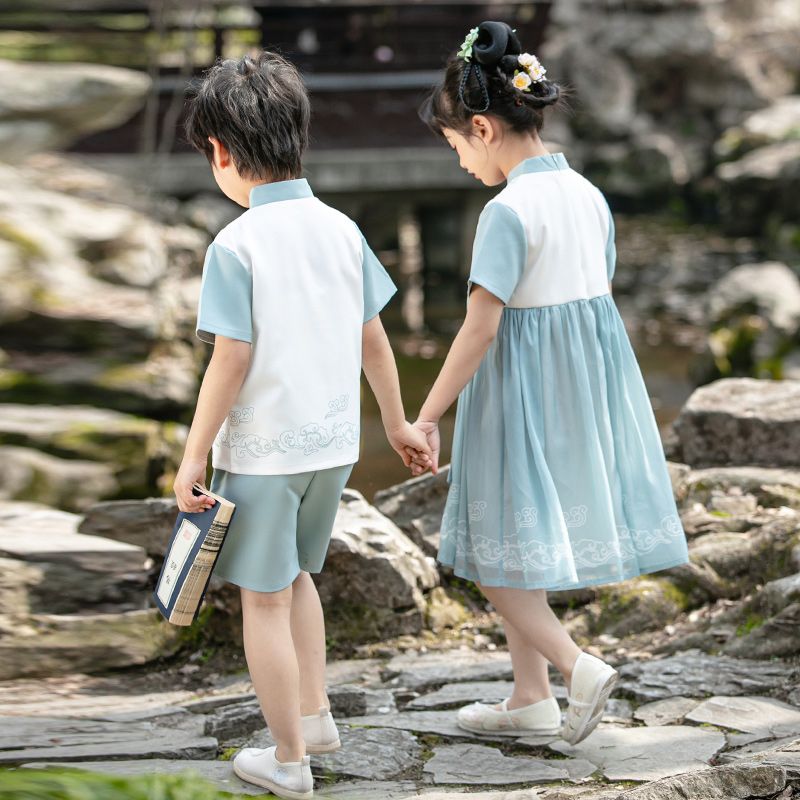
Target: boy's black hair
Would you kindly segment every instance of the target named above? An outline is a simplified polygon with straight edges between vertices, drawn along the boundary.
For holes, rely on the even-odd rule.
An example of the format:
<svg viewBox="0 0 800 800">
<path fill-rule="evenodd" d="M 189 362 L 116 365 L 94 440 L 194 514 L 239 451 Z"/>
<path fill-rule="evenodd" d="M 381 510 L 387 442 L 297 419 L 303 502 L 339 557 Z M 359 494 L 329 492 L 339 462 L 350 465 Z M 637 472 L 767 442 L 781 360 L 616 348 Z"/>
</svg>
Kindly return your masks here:
<svg viewBox="0 0 800 800">
<path fill-rule="evenodd" d="M 300 177 L 302 170 L 302 157 L 307 146 L 310 117 L 310 103 L 305 86 L 295 66 L 275 52 L 263 51 L 254 57 L 246 56 L 239 60 L 221 58 L 187 89 L 187 110 L 184 127 L 188 142 L 212 161 L 213 148 L 207 137 L 214 136 L 227 148 L 240 175 L 249 179 L 276 181 Z"/>
<path fill-rule="evenodd" d="M 512 82 L 515 71 L 519 69 L 518 56 L 522 51 L 517 35 L 506 23 L 491 21 L 480 23 L 469 62 L 455 54 L 448 60 L 442 82 L 433 89 L 420 108 L 419 116 L 437 135 L 442 136 L 445 128 L 467 135 L 472 133 L 471 120 L 475 113 L 491 114 L 503 120 L 513 132 L 522 133 L 541 130 L 544 120 L 543 111 L 545 107 L 558 104 L 564 95 L 562 87 L 549 80 L 532 83 L 528 92 L 516 89 Z"/>
</svg>

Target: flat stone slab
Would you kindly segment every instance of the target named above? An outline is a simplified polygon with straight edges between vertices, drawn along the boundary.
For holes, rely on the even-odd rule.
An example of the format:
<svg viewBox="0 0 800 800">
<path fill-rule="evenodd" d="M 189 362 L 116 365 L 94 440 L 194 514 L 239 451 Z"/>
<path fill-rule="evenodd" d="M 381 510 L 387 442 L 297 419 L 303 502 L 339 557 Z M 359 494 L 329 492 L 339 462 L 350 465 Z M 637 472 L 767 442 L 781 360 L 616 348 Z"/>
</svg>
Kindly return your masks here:
<svg viewBox="0 0 800 800">
<path fill-rule="evenodd" d="M 721 732 L 688 726 L 669 726 L 622 728 L 607 727 L 601 724 L 586 740 L 574 746 L 560 740 L 548 745 L 555 751 L 577 758 L 583 758 L 600 766 L 605 776 L 611 780 L 651 781 L 677 774 L 707 768 L 708 762 L 727 742 Z"/>
<path fill-rule="evenodd" d="M 346 781 L 314 789 L 314 797 L 339 798 L 343 800 L 404 800 L 417 797 L 417 785 L 411 781 Z"/>
<path fill-rule="evenodd" d="M 512 731 L 501 731 L 484 734 L 475 733 L 461 729 L 456 722 L 456 711 L 420 711 L 404 712 L 348 718 L 341 721 L 351 726 L 362 726 L 370 728 L 393 728 L 418 733 L 431 733 L 451 738 L 469 739 L 475 741 L 506 741 L 510 738 L 519 738 L 522 734 Z M 544 745 L 558 738 L 556 735 L 546 737 L 535 737 L 536 745 Z"/>
<path fill-rule="evenodd" d="M 510 696 L 514 687 L 513 681 L 470 681 L 468 682 L 447 684 L 436 690 L 416 698 L 407 704 L 405 708 L 411 710 L 434 710 L 449 709 L 473 702 L 497 703 Z"/>
<path fill-rule="evenodd" d="M 697 650 L 690 650 L 670 657 L 629 663 L 621 666 L 619 688 L 630 693 L 640 701 L 658 700 L 676 696 L 703 697 L 714 695 L 736 696 L 741 695 L 766 694 L 784 684 L 791 678 L 792 668 L 785 663 L 732 658 L 728 656 L 712 656 Z"/>
<path fill-rule="evenodd" d="M 0 764 L 15 764 L 39 761 L 93 761 L 166 758 L 183 760 L 214 758 L 217 752 L 217 739 L 197 733 L 198 718 L 183 726 L 182 720 L 172 728 L 149 721 L 121 720 L 106 721 L 82 718 L 2 717 L 0 721 Z"/>
<path fill-rule="evenodd" d="M 338 724 L 342 746 L 340 750 L 323 756 L 311 755 L 311 766 L 314 774 L 320 776 L 343 776 L 378 781 L 388 781 L 401 775 L 421 763 L 422 749 L 415 737 L 406 731 L 388 728 L 382 729 L 353 728 Z M 265 728 L 249 739 L 245 747 L 268 747 L 275 743 Z"/>
<path fill-rule="evenodd" d="M 737 697 L 715 696 L 699 704 L 696 708 L 686 715 L 687 719 L 695 722 L 706 723 L 749 733 L 768 734 L 774 738 L 783 737 L 800 733 L 800 709 L 774 699 L 761 697 Z"/>
<path fill-rule="evenodd" d="M 495 748 L 472 744 L 456 744 L 434 747 L 434 757 L 425 763 L 424 771 L 432 775 L 435 784 L 484 785 L 511 785 L 521 783 L 544 783 L 562 780 L 582 780 L 597 770 L 596 766 L 583 759 L 554 760 L 550 761 L 520 756 L 506 756 Z"/>
<path fill-rule="evenodd" d="M 329 686 L 327 693 L 330 702 L 331 712 L 336 717 L 362 716 L 378 713 L 389 713 L 397 710 L 394 694 L 386 690 L 372 689 L 353 684 L 343 684 L 338 686 Z"/>
<path fill-rule="evenodd" d="M 640 705 L 634 712 L 634 718 L 643 722 L 649 726 L 657 726 L 681 723 L 686 715 L 698 706 L 698 700 L 681 696 L 677 696 Z"/>
<path fill-rule="evenodd" d="M 415 654 L 403 654 L 392 659 L 382 671 L 381 676 L 384 682 L 413 689 L 419 691 L 451 683 L 513 679 L 510 657 L 505 653 L 465 651 L 457 650 L 440 653 Z"/>
<path fill-rule="evenodd" d="M 767 738 L 757 739 L 743 746 L 728 750 L 718 755 L 716 760 L 720 763 L 733 763 L 739 761 L 751 761 L 765 753 L 777 750 L 783 747 L 790 747 L 800 742 L 795 735 L 778 739 Z M 800 769 L 800 752 L 796 752 L 789 760 L 794 761 Z"/>
<path fill-rule="evenodd" d="M 4 716 L 32 717 L 37 716 L 89 717 L 116 712 L 148 709 L 188 702 L 196 693 L 185 689 L 164 692 L 152 691 L 152 679 L 147 673 L 129 674 L 115 674 L 99 676 L 78 673 L 62 676 L 38 678 L 21 678 L 0 681 L 0 703 Z"/>
</svg>

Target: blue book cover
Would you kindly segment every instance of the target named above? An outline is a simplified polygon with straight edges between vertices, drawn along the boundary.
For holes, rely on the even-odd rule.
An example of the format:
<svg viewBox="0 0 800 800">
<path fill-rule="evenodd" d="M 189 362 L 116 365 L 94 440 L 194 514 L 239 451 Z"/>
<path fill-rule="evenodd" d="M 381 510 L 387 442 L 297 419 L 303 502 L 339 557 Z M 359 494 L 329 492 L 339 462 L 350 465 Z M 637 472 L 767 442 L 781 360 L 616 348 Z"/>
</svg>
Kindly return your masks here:
<svg viewBox="0 0 800 800">
<path fill-rule="evenodd" d="M 226 499 L 210 491 L 196 482 L 193 487 L 193 495 L 205 494 L 215 500 L 214 505 L 204 511 L 195 513 L 179 511 L 153 595 L 157 607 L 167 621 L 177 625 L 190 625 L 197 617 L 214 567 L 236 506 Z"/>
</svg>

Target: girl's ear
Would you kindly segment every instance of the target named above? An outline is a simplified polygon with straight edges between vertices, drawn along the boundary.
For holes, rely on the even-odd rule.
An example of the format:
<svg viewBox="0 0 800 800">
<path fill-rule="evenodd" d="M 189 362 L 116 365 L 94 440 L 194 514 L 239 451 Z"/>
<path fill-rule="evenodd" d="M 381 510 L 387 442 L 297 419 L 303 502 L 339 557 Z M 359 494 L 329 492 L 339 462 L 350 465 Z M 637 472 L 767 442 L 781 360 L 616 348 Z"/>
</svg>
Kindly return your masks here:
<svg viewBox="0 0 800 800">
<path fill-rule="evenodd" d="M 485 115 L 477 114 L 472 117 L 472 121 L 473 135 L 478 136 L 484 145 L 491 143 L 495 137 L 495 130 L 491 119 Z"/>
<path fill-rule="evenodd" d="M 227 149 L 220 140 L 213 136 L 209 136 L 208 139 L 213 148 L 213 162 L 218 168 L 222 169 L 228 166 L 231 162 L 229 151 Z"/>
</svg>

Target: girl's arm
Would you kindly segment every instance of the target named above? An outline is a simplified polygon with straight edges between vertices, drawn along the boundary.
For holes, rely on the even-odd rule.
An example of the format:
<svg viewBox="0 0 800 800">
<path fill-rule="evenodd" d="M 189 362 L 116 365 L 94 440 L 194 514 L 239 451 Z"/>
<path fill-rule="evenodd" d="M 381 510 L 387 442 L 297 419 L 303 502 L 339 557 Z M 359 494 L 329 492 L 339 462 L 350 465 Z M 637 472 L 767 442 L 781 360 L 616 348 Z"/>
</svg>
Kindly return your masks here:
<svg viewBox="0 0 800 800">
<path fill-rule="evenodd" d="M 456 336 L 442 368 L 420 412 L 418 422 L 424 428 L 437 423 L 441 417 L 457 398 L 460 392 L 476 372 L 485 354 L 496 335 L 505 304 L 491 292 L 476 284 L 470 294 L 464 323 Z M 434 462 L 434 471 L 439 467 Z"/>
<path fill-rule="evenodd" d="M 198 512 L 214 504 L 211 498 L 192 495 L 192 484 L 196 481 L 205 485 L 208 454 L 214 439 L 236 398 L 249 368 L 252 347 L 249 342 L 233 339 L 217 334 L 215 338 L 214 350 L 202 382 L 192 424 L 188 435 L 183 458 L 173 485 L 180 511 Z"/>
<path fill-rule="evenodd" d="M 378 314 L 363 325 L 362 340 L 362 368 L 379 405 L 382 419 L 388 440 L 393 448 L 402 458 L 405 465 L 410 466 L 412 456 L 406 451 L 407 446 L 418 452 L 420 463 L 430 464 L 431 451 L 423 434 L 412 427 L 406 420 L 402 400 L 396 363 L 392 349 Z"/>
</svg>

